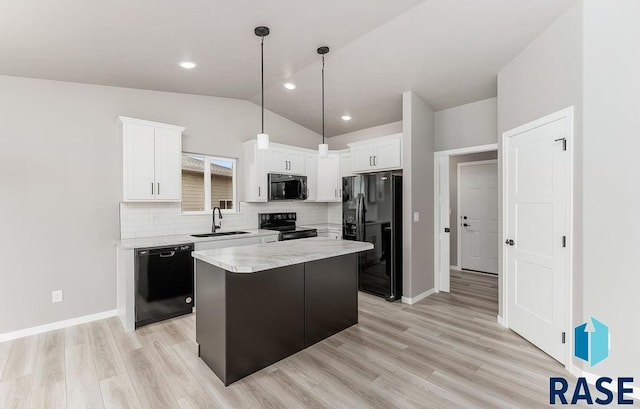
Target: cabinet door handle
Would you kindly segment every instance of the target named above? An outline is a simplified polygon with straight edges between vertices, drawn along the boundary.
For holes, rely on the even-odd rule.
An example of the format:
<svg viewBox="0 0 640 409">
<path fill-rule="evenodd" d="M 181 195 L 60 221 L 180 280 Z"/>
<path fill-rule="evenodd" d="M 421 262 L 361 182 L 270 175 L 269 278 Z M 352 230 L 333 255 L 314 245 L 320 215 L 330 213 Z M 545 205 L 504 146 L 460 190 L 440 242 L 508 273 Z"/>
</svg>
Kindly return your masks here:
<svg viewBox="0 0 640 409">
<path fill-rule="evenodd" d="M 369 156 L 369 163 L 371 167 L 372 165 L 372 156 Z"/>
<path fill-rule="evenodd" d="M 154 195 L 154 184 L 155 183 L 151 182 L 151 194 Z"/>
<path fill-rule="evenodd" d="M 377 166 L 377 156 L 373 156 L 373 165 L 376 166 Z"/>
<path fill-rule="evenodd" d="M 157 194 L 160 195 L 160 184 L 158 181 L 157 186 Z"/>
<path fill-rule="evenodd" d="M 258 187 L 258 197 L 262 196 L 261 195 L 261 189 L 262 188 Z"/>
</svg>

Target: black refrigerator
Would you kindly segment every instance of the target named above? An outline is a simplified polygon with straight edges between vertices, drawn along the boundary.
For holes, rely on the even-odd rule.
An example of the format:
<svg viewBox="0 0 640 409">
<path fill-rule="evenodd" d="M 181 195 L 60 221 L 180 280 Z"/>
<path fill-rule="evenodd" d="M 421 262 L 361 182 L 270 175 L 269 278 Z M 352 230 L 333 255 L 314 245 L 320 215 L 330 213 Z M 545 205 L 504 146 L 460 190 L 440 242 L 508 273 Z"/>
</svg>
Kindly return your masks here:
<svg viewBox="0 0 640 409">
<path fill-rule="evenodd" d="M 343 178 L 343 239 L 371 242 L 375 249 L 359 253 L 359 290 L 383 297 L 389 301 L 401 300 L 402 294 L 402 176 L 389 172 L 377 173 Z"/>
</svg>

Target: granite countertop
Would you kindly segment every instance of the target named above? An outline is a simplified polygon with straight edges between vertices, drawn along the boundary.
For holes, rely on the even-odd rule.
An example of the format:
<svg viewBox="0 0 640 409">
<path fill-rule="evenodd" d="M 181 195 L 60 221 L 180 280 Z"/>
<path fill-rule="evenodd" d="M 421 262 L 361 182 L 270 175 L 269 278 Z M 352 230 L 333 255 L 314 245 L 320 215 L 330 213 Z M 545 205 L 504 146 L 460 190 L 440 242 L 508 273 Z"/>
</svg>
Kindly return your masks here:
<svg viewBox="0 0 640 409">
<path fill-rule="evenodd" d="M 319 237 L 276 242 L 193 252 L 192 257 L 231 272 L 238 273 L 251 273 L 291 265 L 370 250 L 374 248 L 373 244 L 366 242 L 339 240 Z"/>
<path fill-rule="evenodd" d="M 191 243 L 196 243 L 245 238 L 268 236 L 275 236 L 279 234 L 277 231 L 257 229 L 238 229 L 238 231 L 245 231 L 249 233 L 245 234 L 213 237 L 193 237 L 187 234 L 180 235 L 156 236 L 116 240 L 115 244 L 125 249 L 131 249 L 177 245 Z M 224 230 L 219 231 L 224 233 Z M 192 233 L 197 235 L 197 232 Z"/>
</svg>

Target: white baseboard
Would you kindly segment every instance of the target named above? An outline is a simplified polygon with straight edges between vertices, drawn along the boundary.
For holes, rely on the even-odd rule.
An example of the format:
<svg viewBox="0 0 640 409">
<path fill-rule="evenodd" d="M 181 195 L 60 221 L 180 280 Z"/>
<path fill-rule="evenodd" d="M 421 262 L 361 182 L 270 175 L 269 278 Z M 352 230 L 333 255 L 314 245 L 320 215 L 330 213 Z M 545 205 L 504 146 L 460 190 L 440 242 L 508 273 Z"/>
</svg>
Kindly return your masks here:
<svg viewBox="0 0 640 409">
<path fill-rule="evenodd" d="M 573 365 L 569 365 L 571 366 L 565 368 L 572 374 L 577 377 L 584 377 L 589 385 L 595 385 L 597 380 L 600 376 L 583 370 Z M 640 401 L 640 386 L 635 385 L 631 385 L 634 390 L 632 394 L 627 394 L 627 396 Z M 617 393 L 617 383 L 614 377 L 614 382 L 608 385 L 609 389 L 616 393 Z"/>
<path fill-rule="evenodd" d="M 51 331 L 65 328 L 77 325 L 100 320 L 112 317 L 117 316 L 117 309 L 107 311 L 56 322 L 6 333 L 0 334 L 0 342 L 3 342 L 16 339 L 39 334 Z"/>
<path fill-rule="evenodd" d="M 453 265 L 450 265 L 450 269 L 455 270 L 461 271 L 463 269 L 459 266 Z"/>
<path fill-rule="evenodd" d="M 401 300 L 402 302 L 403 303 L 411 305 L 416 303 L 433 294 L 437 292 L 436 291 L 434 287 L 412 298 L 406 297 L 403 296 Z"/>
<path fill-rule="evenodd" d="M 504 318 L 502 316 L 498 315 L 497 318 L 497 323 L 502 326 L 505 327 L 506 327 L 504 320 Z"/>
</svg>

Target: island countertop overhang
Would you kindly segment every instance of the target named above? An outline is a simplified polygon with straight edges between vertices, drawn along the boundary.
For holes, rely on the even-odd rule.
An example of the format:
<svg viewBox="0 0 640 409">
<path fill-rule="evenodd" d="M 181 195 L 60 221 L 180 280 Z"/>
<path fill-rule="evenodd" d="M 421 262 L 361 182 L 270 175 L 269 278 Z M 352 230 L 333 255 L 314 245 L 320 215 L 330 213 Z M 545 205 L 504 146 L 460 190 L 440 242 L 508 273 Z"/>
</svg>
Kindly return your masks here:
<svg viewBox="0 0 640 409">
<path fill-rule="evenodd" d="M 373 244 L 365 242 L 332 239 L 320 237 L 276 242 L 210 250 L 195 251 L 191 254 L 196 259 L 234 273 L 252 273 L 292 265 L 355 253 L 370 250 L 374 248 Z"/>
</svg>

